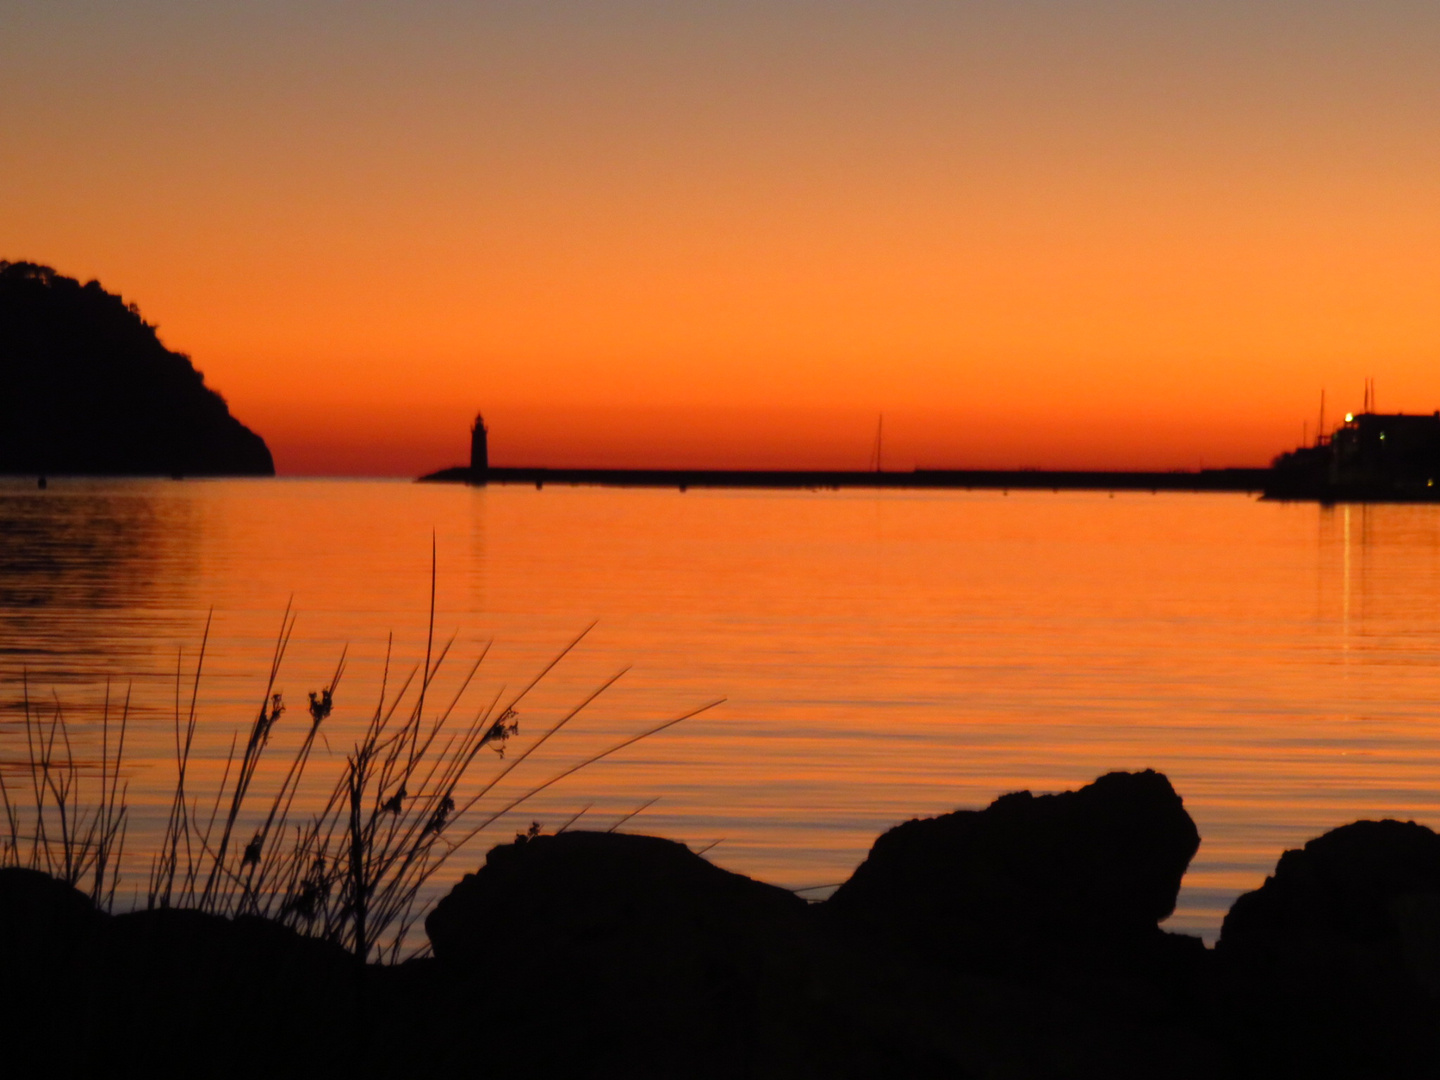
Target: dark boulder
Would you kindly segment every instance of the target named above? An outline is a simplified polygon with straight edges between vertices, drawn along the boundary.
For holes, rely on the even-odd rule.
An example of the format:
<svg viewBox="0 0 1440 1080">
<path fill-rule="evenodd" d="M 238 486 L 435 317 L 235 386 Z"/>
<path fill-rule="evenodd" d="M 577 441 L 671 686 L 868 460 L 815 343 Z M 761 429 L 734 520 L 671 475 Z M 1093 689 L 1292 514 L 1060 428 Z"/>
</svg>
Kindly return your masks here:
<svg viewBox="0 0 1440 1080">
<path fill-rule="evenodd" d="M 91 943 L 104 916 L 95 909 L 90 899 L 73 887 L 40 871 L 14 867 L 0 868 L 0 969 L 13 970 L 24 965 L 51 965 L 67 963 L 72 955 Z"/>
<path fill-rule="evenodd" d="M 825 905 L 832 917 L 863 932 L 945 957 L 962 966 L 1010 973 L 1043 970 L 1057 966 L 1106 967 L 1160 954 L 1195 955 L 1199 941 L 1161 934 L 1156 925 L 1173 911 L 1181 879 L 1200 842 L 1193 822 L 1165 776 L 1149 770 L 1138 773 L 1109 773 L 1077 791 L 1038 796 L 1026 791 L 1004 795 L 982 811 L 962 811 L 901 824 L 878 838 L 865 861 Z"/>
<path fill-rule="evenodd" d="M 76 889 L 36 871 L 0 868 L 0 1060 L 18 1075 L 126 1075 L 141 1069 L 154 1075 L 238 1076 L 355 1073 L 356 1067 L 382 1059 L 401 1062 L 389 1045 L 377 1045 L 373 1016 L 384 1016 L 388 981 L 382 974 L 375 978 L 342 949 L 256 917 L 229 919 L 187 910 L 156 910 L 108 916 Z"/>
<path fill-rule="evenodd" d="M 650 836 L 576 831 L 524 839 L 492 849 L 481 871 L 466 876 L 433 910 L 425 922 L 438 963 L 477 1000 L 532 1001 L 542 1016 L 514 1015 L 509 1025 L 525 1056 L 518 1061 L 540 1069 L 660 1075 L 719 1075 L 752 1072 L 763 1059 L 772 1069 L 794 1040 L 790 1007 L 803 997 L 806 904 L 790 892 L 718 868 L 679 843 Z"/>
<path fill-rule="evenodd" d="M 916 948 L 897 949 L 884 936 L 861 934 L 820 905 L 808 907 L 787 892 L 720 869 L 676 843 L 649 836 L 565 832 L 495 847 L 480 872 L 465 877 L 426 920 L 438 968 L 451 987 L 445 998 L 473 1011 L 459 1025 L 498 1023 L 506 1037 L 486 1040 L 486 1066 L 499 1074 L 676 1076 L 879 1077 L 1223 1076 L 1211 1044 L 1163 1019 L 1122 1014 L 1088 994 L 1079 1000 L 1003 971 L 976 974 L 937 963 L 923 927 L 914 927 Z M 1142 910 L 1151 936 L 1165 897 L 1151 894 Z M 1014 935 L 1050 933 L 1044 928 L 1011 926 Z M 1138 785 L 1169 785 L 1153 776 L 1132 779 Z"/>
<path fill-rule="evenodd" d="M 58 1003 L 72 1004 L 76 986 L 83 986 L 107 917 L 95 909 L 89 898 L 73 887 L 36 870 L 0 867 L 0 1030 L 20 1034 L 22 1039 L 0 1040 L 6 1059 L 19 1066 L 25 1057 L 18 1052 L 27 1045 L 25 1039 L 46 1031 Z"/>
<path fill-rule="evenodd" d="M 1402 1077 L 1440 1077 L 1440 836 L 1415 822 L 1357 821 L 1308 842 L 1303 849 L 1286 851 L 1261 888 L 1239 897 L 1226 917 L 1216 952 L 1239 1022 L 1239 1037 L 1260 1076 L 1340 1075 Z"/>
<path fill-rule="evenodd" d="M 232 919 L 190 910 L 165 909 L 134 912 L 113 917 L 95 963 L 96 985 L 106 990 L 90 1026 L 100 1046 L 124 1059 L 147 1060 L 163 1074 L 181 1075 L 193 1069 L 213 1075 L 264 1075 L 283 1057 L 287 1071 L 313 1074 L 354 1057 L 364 1024 L 357 1012 L 362 966 L 339 946 L 304 936 L 269 920 L 251 916 Z"/>
<path fill-rule="evenodd" d="M 1163 932 L 1157 923 L 1173 912 L 1181 879 L 1200 842 L 1195 826 L 1165 775 L 1150 771 L 1109 774 L 1076 791 L 1036 796 L 1027 791 L 1004 795 L 982 811 L 962 811 L 904 823 L 879 836 L 863 864 L 817 912 L 834 935 L 899 958 L 943 986 L 976 988 L 989 981 L 988 998 L 1008 994 L 1015 1003 L 987 1021 L 1002 1061 L 1025 1064 L 1016 1075 L 1226 1076 L 1230 1070 L 1214 1038 L 1215 1015 L 1210 1003 L 1211 956 L 1198 938 Z"/>
<path fill-rule="evenodd" d="M 695 950 L 707 935 L 725 939 L 724 951 L 729 951 L 733 941 L 793 925 L 805 910 L 805 903 L 789 891 L 720 869 L 677 842 L 651 836 L 576 831 L 522 838 L 493 848 L 480 872 L 466 875 L 425 919 L 436 957 L 447 964 L 490 965 L 510 962 L 510 945 L 520 945 L 514 959 L 533 957 L 535 948 L 569 951 L 578 945 L 595 945 L 611 935 L 645 934 L 661 939 L 673 949 Z M 523 924 L 544 936 L 540 942 L 516 942 L 512 929 Z"/>
</svg>

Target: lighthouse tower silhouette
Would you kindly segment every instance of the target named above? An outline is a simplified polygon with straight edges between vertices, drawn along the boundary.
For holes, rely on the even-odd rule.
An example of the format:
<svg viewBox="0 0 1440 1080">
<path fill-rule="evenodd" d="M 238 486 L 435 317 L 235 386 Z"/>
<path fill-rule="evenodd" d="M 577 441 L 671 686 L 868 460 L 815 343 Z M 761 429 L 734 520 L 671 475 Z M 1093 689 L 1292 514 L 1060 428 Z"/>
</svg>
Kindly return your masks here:
<svg viewBox="0 0 1440 1080">
<path fill-rule="evenodd" d="M 481 414 L 477 414 L 471 432 L 471 445 L 470 468 L 472 481 L 480 482 L 484 480 L 488 471 L 488 433 Z"/>
</svg>

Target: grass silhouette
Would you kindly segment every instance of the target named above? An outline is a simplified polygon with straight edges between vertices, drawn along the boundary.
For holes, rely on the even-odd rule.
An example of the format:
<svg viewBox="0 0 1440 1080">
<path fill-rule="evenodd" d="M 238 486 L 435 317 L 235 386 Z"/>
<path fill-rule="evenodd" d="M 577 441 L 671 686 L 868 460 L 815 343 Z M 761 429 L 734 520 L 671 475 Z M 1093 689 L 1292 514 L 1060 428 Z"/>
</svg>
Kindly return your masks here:
<svg viewBox="0 0 1440 1080">
<path fill-rule="evenodd" d="M 425 949 L 406 951 L 423 890 L 457 852 L 503 817 L 561 779 L 720 703 L 714 700 L 578 760 L 495 809 L 481 813 L 480 801 L 626 673 L 623 668 L 599 684 L 518 753 L 506 755 L 519 734 L 519 707 L 544 678 L 585 639 L 593 624 L 558 651 L 517 693 L 496 692 L 469 720 L 457 720 L 457 709 L 490 651 L 486 644 L 440 710 L 426 709 L 455 641 L 434 648 L 434 566 L 432 550 L 431 601 L 424 662 L 392 679 L 393 637 L 388 643 L 378 701 L 336 776 L 308 786 L 316 740 L 327 730 L 347 666 L 343 650 L 327 684 L 308 695 L 307 718 L 287 762 L 271 773 L 260 770 L 288 707 L 276 684 L 295 625 L 295 613 L 287 606 L 274 647 L 266 683 L 254 720 L 233 738 L 219 784 L 203 798 L 189 776 L 197 724 L 197 703 L 210 627 L 208 618 L 190 688 L 188 710 L 180 709 L 182 674 L 177 664 L 174 734 L 176 777 L 158 849 L 151 854 L 144 896 L 145 907 L 189 909 L 224 916 L 256 915 L 341 946 L 363 961 L 395 962 Z M 128 690 L 114 725 L 107 682 L 99 761 L 78 759 L 59 698 L 45 717 L 33 706 L 25 680 L 24 720 L 28 751 L 26 791 L 0 785 L 5 820 L 0 839 L 0 865 L 28 866 L 86 890 L 97 907 L 114 907 L 129 816 L 122 773 L 130 704 Z M 280 775 L 272 791 L 257 778 Z"/>
<path fill-rule="evenodd" d="M 102 713 L 102 744 L 98 762 L 77 757 L 71 744 L 69 726 L 57 697 L 48 722 L 32 706 L 27 677 L 23 681 L 23 718 L 27 752 L 26 784 L 12 794 L 0 769 L 0 808 L 5 816 L 0 839 L 0 866 L 25 866 L 42 871 L 77 888 L 89 882 L 89 894 L 98 907 L 112 907 L 126 833 L 128 782 L 122 785 L 120 777 L 130 705 L 128 690 L 121 708 L 113 751 L 111 743 L 111 699 L 108 679 Z M 31 817 L 27 834 L 22 799 L 24 786 L 29 789 Z M 98 770 L 98 791 L 90 798 L 84 778 Z M 23 853 L 28 841 L 30 854 Z"/>
</svg>

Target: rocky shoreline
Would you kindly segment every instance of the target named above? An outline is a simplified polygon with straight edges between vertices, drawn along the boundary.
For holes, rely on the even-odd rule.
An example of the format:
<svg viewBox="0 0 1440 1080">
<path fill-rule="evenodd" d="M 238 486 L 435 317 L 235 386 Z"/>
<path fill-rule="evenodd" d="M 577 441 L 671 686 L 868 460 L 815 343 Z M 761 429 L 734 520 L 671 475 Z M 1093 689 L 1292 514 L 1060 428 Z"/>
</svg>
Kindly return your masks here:
<svg viewBox="0 0 1440 1080">
<path fill-rule="evenodd" d="M 1353 822 L 1284 855 L 1265 885 L 1235 901 L 1216 947 L 1157 926 L 1170 912 L 1200 835 L 1166 777 L 1152 772 L 1109 774 L 1073 793 L 1004 795 L 987 808 L 908 822 L 884 833 L 848 882 L 822 904 L 718 868 L 671 840 L 619 833 L 564 832 L 499 844 L 425 919 L 434 956 L 395 966 L 362 965 L 338 947 L 259 920 L 168 910 L 105 915 L 78 891 L 33 870 L 0 869 L 0 1014 L 7 1062 L 28 1062 L 55 1075 L 336 1075 L 900 1077 L 1426 1077 L 1440 1074 L 1440 835 L 1412 822 Z"/>
</svg>

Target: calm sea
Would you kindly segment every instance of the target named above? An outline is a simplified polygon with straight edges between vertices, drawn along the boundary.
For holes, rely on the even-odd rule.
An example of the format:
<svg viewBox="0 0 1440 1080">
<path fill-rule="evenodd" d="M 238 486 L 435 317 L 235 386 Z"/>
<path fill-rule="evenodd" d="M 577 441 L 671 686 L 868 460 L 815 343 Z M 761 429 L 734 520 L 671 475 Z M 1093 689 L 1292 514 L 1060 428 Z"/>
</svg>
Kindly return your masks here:
<svg viewBox="0 0 1440 1080">
<path fill-rule="evenodd" d="M 1275 505 L 1236 495 L 949 492 L 760 492 L 444 486 L 344 481 L 54 482 L 43 492 L 21 482 L 0 483 L 0 763 L 25 758 L 20 712 L 26 688 L 37 716 L 65 709 L 82 757 L 97 748 L 101 702 L 131 696 L 129 887 L 140 886 L 173 783 L 175 702 L 187 712 L 207 617 L 212 621 L 198 687 L 197 788 L 215 783 L 232 735 L 255 715 L 285 607 L 298 616 L 277 684 L 291 705 L 271 745 L 276 763 L 301 728 L 306 693 L 326 683 L 343 648 L 349 661 L 315 771 L 327 785 L 376 702 L 390 640 L 392 681 L 424 657 L 435 544 L 437 645 L 455 639 L 432 699 L 440 709 L 488 642 L 494 643 L 455 713 L 467 721 L 503 687 L 518 688 L 586 625 L 596 626 L 521 707 L 518 748 L 622 666 L 628 674 L 495 790 L 496 806 L 609 743 L 719 697 L 725 704 L 564 780 L 505 818 L 452 865 L 451 879 L 478 864 L 487 845 L 537 821 L 552 830 L 583 809 L 581 824 L 605 829 L 654 799 L 624 827 L 683 840 L 721 865 L 797 889 L 843 881 L 880 830 L 909 817 L 983 805 L 1004 791 L 1070 789 L 1107 770 L 1154 767 L 1169 774 L 1204 836 L 1171 925 L 1213 936 L 1233 896 L 1260 883 L 1282 850 L 1333 826 L 1368 815 L 1440 821 L 1440 507 Z"/>
</svg>

